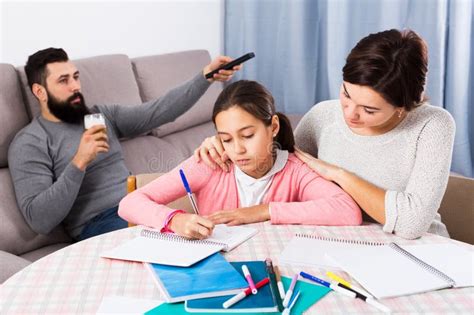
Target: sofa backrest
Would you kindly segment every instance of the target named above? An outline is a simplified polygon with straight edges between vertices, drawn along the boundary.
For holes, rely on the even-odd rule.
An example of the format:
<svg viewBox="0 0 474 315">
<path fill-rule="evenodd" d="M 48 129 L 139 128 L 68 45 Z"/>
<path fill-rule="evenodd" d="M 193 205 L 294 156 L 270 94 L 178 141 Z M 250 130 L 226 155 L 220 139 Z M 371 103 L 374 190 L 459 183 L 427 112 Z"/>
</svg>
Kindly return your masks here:
<svg viewBox="0 0 474 315">
<path fill-rule="evenodd" d="M 223 87 L 220 83 L 214 83 L 191 109 L 173 122 L 164 125 L 152 131 L 152 136 L 144 136 L 122 142 L 122 145 L 125 161 L 132 174 L 163 172 L 169 171 L 186 158 L 190 156 L 195 148 L 201 143 L 204 138 L 215 133 L 213 125 L 210 121 L 214 102 Z M 194 50 L 168 54 L 135 58 L 131 60 L 142 100 L 146 102 L 160 97 L 173 88 L 192 78 L 201 71 L 211 60 L 209 53 L 204 50 Z"/>
<path fill-rule="evenodd" d="M 132 59 L 132 62 L 140 92 L 141 97 L 144 102 L 158 98 L 174 87 L 179 85 L 192 78 L 204 68 L 211 60 L 209 53 L 205 50 L 195 50 L 154 56 L 136 58 Z M 222 84 L 216 81 L 194 106 L 187 112 L 181 116 L 175 121 L 164 125 L 154 130 L 154 135 L 161 137 L 210 121 L 215 100 L 222 89 Z"/>
<path fill-rule="evenodd" d="M 23 99 L 20 87 L 20 82 L 16 70 L 12 65 L 4 64 L 0 64 L 0 223 L 0 249 L 18 255 L 40 247 L 59 242 L 67 242 L 69 239 L 61 228 L 56 229 L 50 236 L 41 236 L 32 231 L 27 224 L 18 208 L 10 174 L 8 167 L 8 148 L 12 140 L 18 131 L 28 124 L 29 120 Z"/>
<path fill-rule="evenodd" d="M 141 104 L 141 100 L 138 88 L 129 58 L 125 55 L 105 55 L 100 56 L 75 60 L 72 61 L 80 72 L 81 90 L 84 96 L 86 104 L 90 106 L 101 104 L 136 105 Z M 24 67 L 19 67 L 18 70 L 22 84 L 23 91 L 25 96 L 30 118 L 31 119 L 39 115 L 40 111 L 39 104 L 28 86 L 26 76 L 24 72 Z"/>
</svg>

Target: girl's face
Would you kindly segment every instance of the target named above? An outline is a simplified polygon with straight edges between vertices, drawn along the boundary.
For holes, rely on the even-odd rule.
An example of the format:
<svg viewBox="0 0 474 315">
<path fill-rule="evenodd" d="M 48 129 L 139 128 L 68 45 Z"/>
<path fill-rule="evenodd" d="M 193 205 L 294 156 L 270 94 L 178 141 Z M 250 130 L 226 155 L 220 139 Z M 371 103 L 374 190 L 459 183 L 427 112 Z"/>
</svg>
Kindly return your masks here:
<svg viewBox="0 0 474 315">
<path fill-rule="evenodd" d="M 225 150 L 231 161 L 241 169 L 244 173 L 255 178 L 259 178 L 263 176 L 270 170 L 274 163 L 272 151 L 273 141 L 274 135 L 278 134 L 279 126 L 278 117 L 275 115 L 270 126 L 265 126 L 263 122 L 238 106 L 232 106 L 232 107 L 217 114 L 215 118 L 216 128 L 222 142 Z"/>
<path fill-rule="evenodd" d="M 371 88 L 366 86 L 352 84 L 344 81 L 340 90 L 340 99 L 346 124 L 352 129 L 364 134 L 379 134 L 388 131 L 399 123 L 405 117 L 399 113 L 406 114 L 403 110 L 388 103 L 382 96 Z"/>
</svg>

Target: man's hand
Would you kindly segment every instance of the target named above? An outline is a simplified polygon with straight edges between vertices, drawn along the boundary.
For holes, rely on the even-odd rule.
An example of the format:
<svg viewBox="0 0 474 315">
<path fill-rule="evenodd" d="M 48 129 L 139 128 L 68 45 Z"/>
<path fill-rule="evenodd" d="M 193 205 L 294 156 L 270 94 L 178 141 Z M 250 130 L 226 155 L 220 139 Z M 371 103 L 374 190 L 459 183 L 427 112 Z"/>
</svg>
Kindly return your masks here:
<svg viewBox="0 0 474 315">
<path fill-rule="evenodd" d="M 234 66 L 232 70 L 221 70 L 217 73 L 213 75 L 213 78 L 207 80 L 210 82 L 217 81 L 226 82 L 224 81 L 229 81 L 234 73 L 242 68 L 242 65 L 236 65 L 238 66 Z M 208 65 L 203 69 L 203 74 L 204 76 L 208 73 L 220 67 L 221 65 L 226 64 L 232 61 L 233 59 L 227 56 L 218 56 Z"/>
<path fill-rule="evenodd" d="M 106 131 L 106 127 L 103 125 L 95 125 L 84 132 L 81 139 L 77 152 L 72 161 L 73 164 L 81 170 L 84 171 L 89 164 L 97 157 L 98 153 L 103 152 L 108 152 L 109 148 L 108 139 Z"/>
<path fill-rule="evenodd" d="M 194 152 L 194 156 L 197 162 L 204 161 L 204 163 L 213 169 L 216 169 L 216 167 L 220 167 L 223 171 L 228 172 L 230 167 L 231 161 L 230 161 L 218 136 L 213 136 L 205 139 L 202 143 Z"/>
<path fill-rule="evenodd" d="M 215 224 L 226 224 L 230 226 L 245 224 L 260 222 L 266 221 L 270 219 L 269 205 L 259 205 L 251 207 L 241 208 L 231 210 L 226 210 L 214 213 L 206 217 Z"/>
<path fill-rule="evenodd" d="M 181 236 L 193 239 L 203 239 L 209 237 L 212 233 L 214 227 L 214 223 L 209 220 L 205 218 L 195 214 L 183 213 L 177 213 L 172 219 L 170 223 L 170 227 L 172 231 Z"/>
</svg>

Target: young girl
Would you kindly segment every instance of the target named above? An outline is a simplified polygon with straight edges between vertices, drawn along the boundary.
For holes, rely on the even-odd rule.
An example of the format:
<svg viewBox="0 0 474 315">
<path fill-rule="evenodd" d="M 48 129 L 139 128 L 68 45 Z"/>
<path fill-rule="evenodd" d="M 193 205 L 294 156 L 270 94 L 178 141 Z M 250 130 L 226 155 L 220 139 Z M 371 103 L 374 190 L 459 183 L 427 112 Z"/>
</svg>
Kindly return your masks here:
<svg viewBox="0 0 474 315">
<path fill-rule="evenodd" d="M 334 183 L 326 180 L 312 170 L 294 155 L 294 138 L 288 118 L 282 114 L 275 112 L 274 100 L 269 91 L 257 82 L 241 80 L 226 87 L 216 100 L 213 112 L 213 120 L 227 155 L 233 164 L 229 173 L 218 168 L 212 169 L 204 163 L 199 163 L 192 156 L 173 170 L 145 186 L 126 196 L 119 204 L 119 215 L 127 221 L 177 233 L 179 235 L 191 238 L 204 238 L 210 235 L 215 224 L 236 225 L 270 220 L 274 224 L 351 225 L 358 225 L 362 222 L 360 209 L 350 196 Z M 186 194 L 179 172 L 180 168 L 184 171 L 192 190 L 196 196 L 200 215 L 185 213 L 181 210 L 171 209 L 164 205 Z"/>
</svg>

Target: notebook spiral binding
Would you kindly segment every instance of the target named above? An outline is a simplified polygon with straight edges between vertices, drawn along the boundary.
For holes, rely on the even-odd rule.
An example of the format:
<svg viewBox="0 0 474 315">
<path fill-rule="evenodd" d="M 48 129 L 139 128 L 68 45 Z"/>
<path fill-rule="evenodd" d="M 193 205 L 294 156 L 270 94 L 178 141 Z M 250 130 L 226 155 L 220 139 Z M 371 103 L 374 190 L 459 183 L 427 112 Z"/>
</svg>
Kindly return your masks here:
<svg viewBox="0 0 474 315">
<path fill-rule="evenodd" d="M 296 234 L 297 237 L 301 237 L 315 239 L 319 240 L 326 241 L 334 242 L 351 244 L 362 245 L 377 246 L 381 246 L 386 245 L 385 243 L 370 241 L 356 240 L 352 240 L 335 238 L 319 236 L 315 235 L 301 234 Z"/>
<path fill-rule="evenodd" d="M 428 271 L 438 277 L 442 279 L 452 286 L 456 284 L 454 280 L 444 273 L 432 266 L 420 259 L 410 253 L 395 243 L 390 243 L 389 246 L 390 247 L 396 251 L 419 265 L 424 269 Z"/>
<path fill-rule="evenodd" d="M 141 230 L 140 235 L 144 237 L 158 239 L 165 240 L 182 243 L 194 243 L 198 244 L 211 245 L 222 246 L 225 248 L 227 245 L 223 243 L 214 241 L 204 240 L 198 240 L 188 239 L 184 237 L 174 234 L 170 234 L 162 233 L 158 231 L 154 231 L 146 229 L 142 229 L 144 230 Z"/>
</svg>

